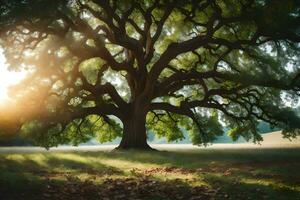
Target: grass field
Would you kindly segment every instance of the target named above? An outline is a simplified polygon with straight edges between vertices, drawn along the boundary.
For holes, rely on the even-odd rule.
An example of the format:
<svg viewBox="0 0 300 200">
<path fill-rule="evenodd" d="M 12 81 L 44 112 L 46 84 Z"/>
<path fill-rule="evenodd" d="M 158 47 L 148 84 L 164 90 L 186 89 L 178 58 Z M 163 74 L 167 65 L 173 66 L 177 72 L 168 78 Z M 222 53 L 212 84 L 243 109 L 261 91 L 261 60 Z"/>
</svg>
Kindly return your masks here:
<svg viewBox="0 0 300 200">
<path fill-rule="evenodd" d="M 193 200 L 202 199 L 251 199 L 296 200 L 300 199 L 300 148 L 270 149 L 217 149 L 179 150 L 181 151 L 139 152 L 134 151 L 124 152 L 109 152 L 105 151 L 83 152 L 48 152 L 18 153 L 0 153 L 0 199 L 101 199 L 105 200 L 112 199 L 151 199 L 155 200 L 162 199 L 189 199 Z"/>
</svg>

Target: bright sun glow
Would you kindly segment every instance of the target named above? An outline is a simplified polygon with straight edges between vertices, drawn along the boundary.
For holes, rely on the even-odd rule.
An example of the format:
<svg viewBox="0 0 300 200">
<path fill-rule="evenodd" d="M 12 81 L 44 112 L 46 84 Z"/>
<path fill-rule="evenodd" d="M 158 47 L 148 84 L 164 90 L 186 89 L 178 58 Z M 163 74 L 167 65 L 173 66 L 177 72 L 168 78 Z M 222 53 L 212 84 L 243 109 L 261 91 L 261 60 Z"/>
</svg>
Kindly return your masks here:
<svg viewBox="0 0 300 200">
<path fill-rule="evenodd" d="M 3 54 L 3 50 L 1 48 L 0 51 L 0 102 L 2 102 L 10 100 L 9 96 L 8 95 L 8 89 L 9 87 L 18 83 L 23 79 L 25 78 L 26 74 L 26 72 L 24 71 L 19 72 L 11 71 L 8 70 L 5 57 Z"/>
</svg>

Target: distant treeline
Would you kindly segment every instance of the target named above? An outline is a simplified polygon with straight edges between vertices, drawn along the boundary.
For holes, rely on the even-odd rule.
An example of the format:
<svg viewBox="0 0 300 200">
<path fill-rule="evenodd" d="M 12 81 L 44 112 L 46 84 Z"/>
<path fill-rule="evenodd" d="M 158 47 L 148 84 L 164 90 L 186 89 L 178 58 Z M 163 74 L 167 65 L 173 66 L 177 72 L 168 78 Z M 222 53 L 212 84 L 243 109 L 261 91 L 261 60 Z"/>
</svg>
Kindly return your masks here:
<svg viewBox="0 0 300 200">
<path fill-rule="evenodd" d="M 0 146 L 34 146 L 34 142 L 32 140 L 24 138 L 18 137 L 13 137 L 15 138 L 10 138 L 0 139 Z"/>
</svg>

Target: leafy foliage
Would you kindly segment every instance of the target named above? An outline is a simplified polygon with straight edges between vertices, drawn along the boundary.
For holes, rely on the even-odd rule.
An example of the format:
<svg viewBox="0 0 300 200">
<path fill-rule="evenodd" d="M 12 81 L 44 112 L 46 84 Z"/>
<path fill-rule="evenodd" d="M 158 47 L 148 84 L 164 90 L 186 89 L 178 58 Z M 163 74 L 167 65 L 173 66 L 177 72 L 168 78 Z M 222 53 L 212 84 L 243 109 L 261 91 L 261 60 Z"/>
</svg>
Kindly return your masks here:
<svg viewBox="0 0 300 200">
<path fill-rule="evenodd" d="M 300 122 L 298 114 L 293 110 L 285 106 L 285 99 L 292 100 L 295 104 L 299 101 L 300 81 L 299 69 L 300 59 L 300 6 L 297 0 L 278 1 L 260 0 L 182 0 L 162 1 L 158 0 L 130 1 L 68 0 L 61 1 L 55 0 L 2 0 L 0 19 L 1 42 L 10 67 L 16 70 L 23 68 L 30 71 L 31 75 L 19 85 L 12 88 L 11 95 L 17 100 L 17 111 L 14 117 L 22 130 L 26 128 L 39 143 L 47 147 L 63 143 L 78 144 L 96 135 L 101 142 L 109 141 L 119 136 L 123 137 L 121 145 L 137 147 L 146 134 L 145 123 L 148 130 L 171 141 L 183 139 L 183 128 L 189 131 L 195 144 L 208 144 L 222 133 L 221 123 L 231 128 L 228 133 L 235 141 L 240 136 L 258 143 L 262 139 L 257 132 L 258 121 L 265 121 L 273 126 L 282 128 L 285 137 L 295 137 L 299 134 Z M 120 120 L 125 128 L 121 135 Z M 35 130 L 30 130 L 31 123 L 35 124 Z"/>
</svg>

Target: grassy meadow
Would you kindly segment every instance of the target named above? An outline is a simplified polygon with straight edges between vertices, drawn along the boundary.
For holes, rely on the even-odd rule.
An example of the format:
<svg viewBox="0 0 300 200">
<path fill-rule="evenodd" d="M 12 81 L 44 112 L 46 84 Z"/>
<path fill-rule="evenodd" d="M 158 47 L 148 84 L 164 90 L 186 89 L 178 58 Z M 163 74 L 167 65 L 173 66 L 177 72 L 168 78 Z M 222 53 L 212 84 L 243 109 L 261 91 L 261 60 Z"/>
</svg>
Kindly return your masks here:
<svg viewBox="0 0 300 200">
<path fill-rule="evenodd" d="M 48 152 L 0 154 L 0 199 L 102 199 L 106 200 L 111 199 L 189 199 L 193 200 L 202 199 L 252 199 L 295 200 L 300 199 L 300 149 L 285 148 L 287 149 L 208 149 L 172 151 L 144 152 L 131 151 L 125 152 L 114 151 L 86 152 Z"/>
</svg>

